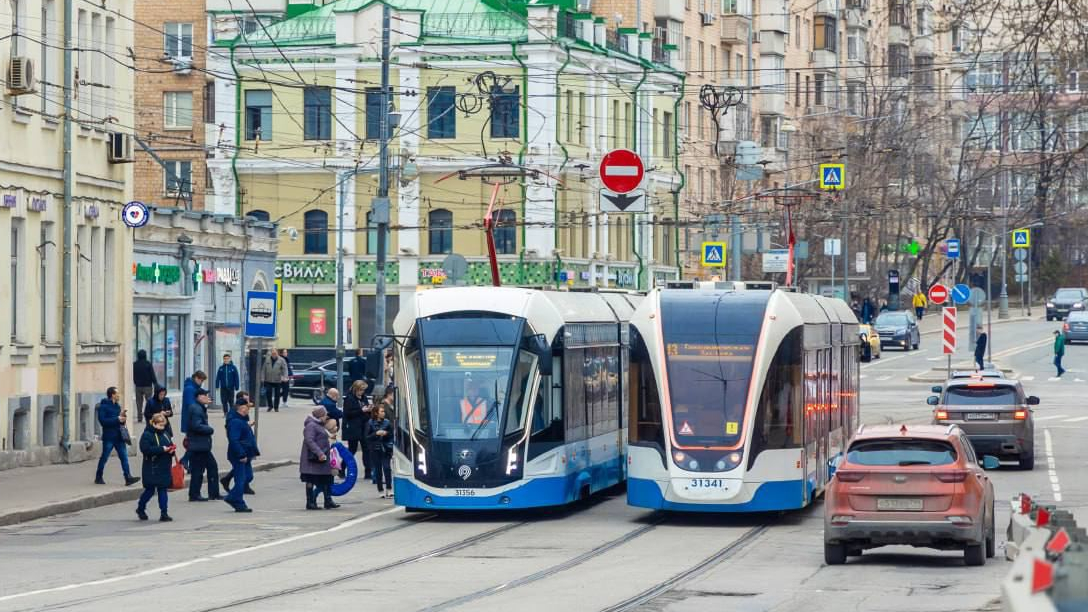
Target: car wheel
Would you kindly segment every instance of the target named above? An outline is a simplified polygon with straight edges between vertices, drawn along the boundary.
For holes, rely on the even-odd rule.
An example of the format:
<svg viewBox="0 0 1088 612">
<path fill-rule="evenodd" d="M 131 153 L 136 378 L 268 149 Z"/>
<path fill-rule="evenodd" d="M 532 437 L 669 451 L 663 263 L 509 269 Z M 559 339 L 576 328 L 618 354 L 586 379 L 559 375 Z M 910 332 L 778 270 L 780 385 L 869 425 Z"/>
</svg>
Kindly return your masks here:
<svg viewBox="0 0 1088 612">
<path fill-rule="evenodd" d="M 977 544 L 968 544 L 964 550 L 964 558 L 966 566 L 981 566 L 985 564 L 984 544 L 981 543 Z"/>
<path fill-rule="evenodd" d="M 919 346 L 919 343 L 914 343 L 913 346 L 913 350 L 918 350 Z"/>
<path fill-rule="evenodd" d="M 985 554 L 986 558 L 994 558 L 996 554 L 996 531 L 995 527 L 996 517 L 995 517 L 993 504 L 991 504 L 990 513 L 990 524 L 988 534 L 985 543 Z"/>
<path fill-rule="evenodd" d="M 847 549 L 847 557 L 857 557 L 862 556 L 863 552 L 863 548 L 854 547 Z"/>
<path fill-rule="evenodd" d="M 312 392 L 311 398 L 314 403 L 320 403 L 323 398 L 323 393 L 317 389 Z"/>
<path fill-rule="evenodd" d="M 1025 470 L 1033 470 L 1034 466 L 1034 455 L 1033 451 L 1023 455 L 1019 459 L 1019 465 L 1020 469 Z"/>
<path fill-rule="evenodd" d="M 846 563 L 847 554 L 846 545 L 841 543 L 835 544 L 825 542 L 824 547 L 824 551 L 825 563 L 828 565 L 840 565 Z"/>
</svg>

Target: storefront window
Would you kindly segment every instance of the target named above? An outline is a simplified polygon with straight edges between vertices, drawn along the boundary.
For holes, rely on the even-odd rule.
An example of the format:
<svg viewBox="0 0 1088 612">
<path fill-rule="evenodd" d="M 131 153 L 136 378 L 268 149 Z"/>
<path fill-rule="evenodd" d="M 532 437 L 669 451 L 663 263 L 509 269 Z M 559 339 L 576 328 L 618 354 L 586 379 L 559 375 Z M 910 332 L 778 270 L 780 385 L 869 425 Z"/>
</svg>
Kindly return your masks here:
<svg viewBox="0 0 1088 612">
<path fill-rule="evenodd" d="M 135 350 L 145 350 L 152 364 L 159 384 L 163 385 L 173 393 L 181 389 L 183 377 L 186 373 L 182 371 L 183 355 L 181 344 L 181 336 L 184 331 L 184 317 L 177 315 L 136 314 L 134 320 L 136 329 L 135 340 Z"/>
<path fill-rule="evenodd" d="M 336 322 L 335 295 L 296 295 L 295 300 L 295 345 L 301 347 L 332 347 L 335 342 Z"/>
</svg>

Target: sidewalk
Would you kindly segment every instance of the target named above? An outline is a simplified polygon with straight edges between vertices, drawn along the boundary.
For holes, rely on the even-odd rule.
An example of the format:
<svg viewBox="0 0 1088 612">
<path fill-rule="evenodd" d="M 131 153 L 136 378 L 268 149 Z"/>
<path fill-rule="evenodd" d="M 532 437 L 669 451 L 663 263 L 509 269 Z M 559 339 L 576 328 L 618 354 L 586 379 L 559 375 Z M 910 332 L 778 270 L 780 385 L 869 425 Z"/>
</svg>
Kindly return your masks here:
<svg viewBox="0 0 1088 612">
<path fill-rule="evenodd" d="M 925 316 L 919 323 L 919 330 L 922 335 L 939 334 L 942 330 L 942 316 L 940 310 L 935 307 L 930 307 Z M 1006 319 L 998 319 L 996 309 L 994 310 L 992 324 L 995 326 L 1003 324 L 1029 321 L 1042 320 L 1046 317 L 1041 315 L 1025 316 L 1011 316 Z M 964 308 L 957 318 L 957 332 L 965 332 L 969 323 L 969 316 Z M 985 311 L 982 320 L 984 325 L 986 324 Z"/>
<path fill-rule="evenodd" d="M 0 527 L 39 518 L 117 503 L 135 501 L 143 490 L 139 482 L 131 487 L 124 487 L 118 458 L 113 454 L 103 474 L 108 485 L 93 485 L 97 459 L 96 454 L 92 460 L 71 464 L 60 464 L 0 471 Z M 262 454 L 254 463 L 254 471 L 263 471 L 299 462 L 303 423 L 313 406 L 307 399 L 292 398 L 290 406 L 284 407 L 277 413 L 262 412 L 259 416 L 258 441 Z M 231 469 L 226 457 L 227 444 L 222 411 L 217 408 L 209 411 L 209 421 L 215 431 L 213 451 L 217 460 L 221 476 Z M 137 449 L 129 457 L 132 474 L 140 477 L 142 459 Z M 137 445 L 145 424 L 136 424 L 132 438 Z M 186 499 L 186 489 L 172 493 L 175 499 Z M 180 452 L 180 432 L 175 431 Z"/>
</svg>

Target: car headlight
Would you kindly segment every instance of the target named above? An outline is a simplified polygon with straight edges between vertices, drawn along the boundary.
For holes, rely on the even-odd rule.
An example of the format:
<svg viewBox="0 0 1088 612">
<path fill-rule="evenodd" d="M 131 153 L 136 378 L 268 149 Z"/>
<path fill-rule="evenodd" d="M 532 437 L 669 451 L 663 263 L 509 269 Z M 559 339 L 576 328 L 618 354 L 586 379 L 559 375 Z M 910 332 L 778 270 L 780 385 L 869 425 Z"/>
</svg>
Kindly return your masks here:
<svg viewBox="0 0 1088 612">
<path fill-rule="evenodd" d="M 1052 308 L 1054 307 L 1054 303 L 1052 302 L 1047 302 L 1046 305 L 1047 308 Z"/>
<path fill-rule="evenodd" d="M 1082 308 L 1083 306 L 1084 305 L 1080 302 L 1078 302 L 1073 304 L 1073 308 Z"/>
</svg>

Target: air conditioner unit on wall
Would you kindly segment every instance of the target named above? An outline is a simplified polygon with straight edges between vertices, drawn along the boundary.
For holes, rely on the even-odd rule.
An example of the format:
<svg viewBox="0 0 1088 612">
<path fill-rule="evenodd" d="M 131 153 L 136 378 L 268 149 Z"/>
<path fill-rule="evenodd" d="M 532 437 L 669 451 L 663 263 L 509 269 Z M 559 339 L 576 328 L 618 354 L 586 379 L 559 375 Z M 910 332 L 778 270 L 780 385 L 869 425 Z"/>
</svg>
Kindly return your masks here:
<svg viewBox="0 0 1088 612">
<path fill-rule="evenodd" d="M 8 69 L 7 80 L 7 89 L 10 95 L 19 95 L 31 93 L 35 92 L 34 67 L 33 61 L 30 58 L 22 56 L 16 56 L 11 58 Z"/>
<path fill-rule="evenodd" d="M 706 26 L 714 24 L 715 19 L 714 15 L 710 13 L 700 13 L 702 26 Z"/>
<path fill-rule="evenodd" d="M 128 134 L 117 132 L 109 133 L 108 146 L 108 159 L 109 163 L 130 163 L 134 161 L 133 142 L 132 136 Z"/>
</svg>

